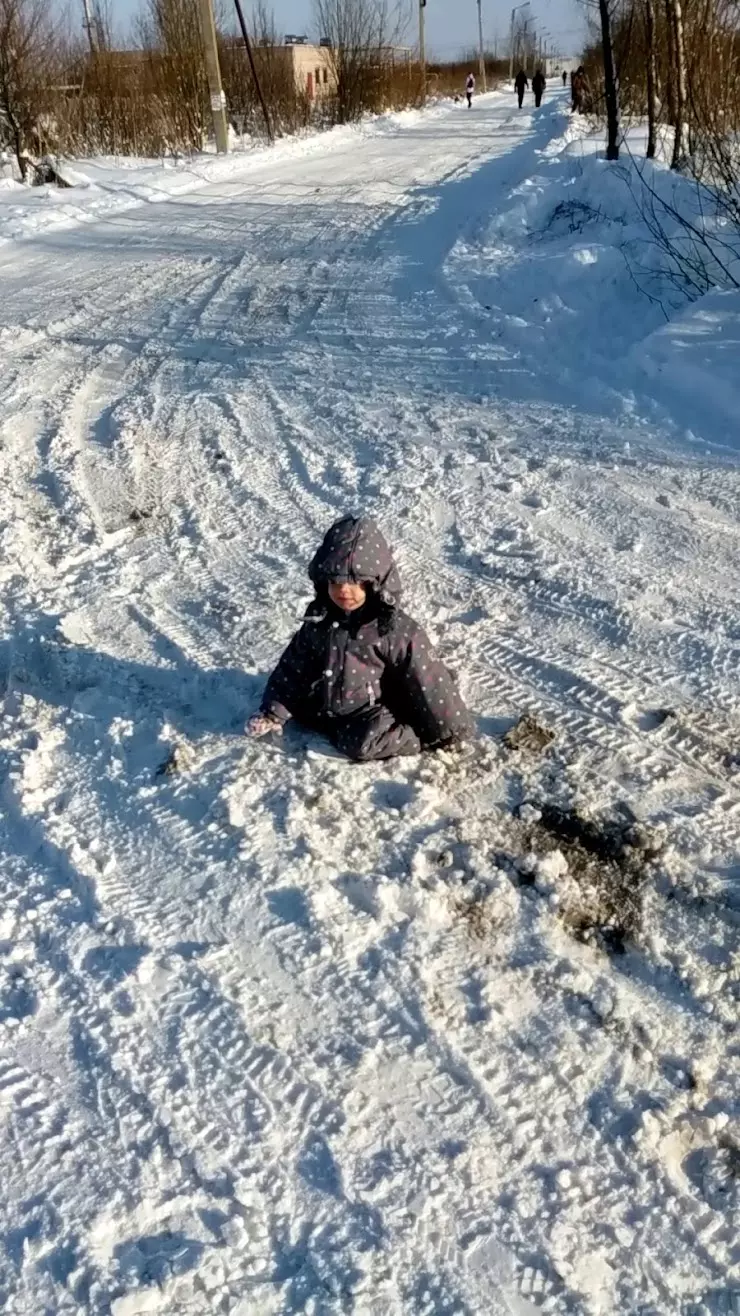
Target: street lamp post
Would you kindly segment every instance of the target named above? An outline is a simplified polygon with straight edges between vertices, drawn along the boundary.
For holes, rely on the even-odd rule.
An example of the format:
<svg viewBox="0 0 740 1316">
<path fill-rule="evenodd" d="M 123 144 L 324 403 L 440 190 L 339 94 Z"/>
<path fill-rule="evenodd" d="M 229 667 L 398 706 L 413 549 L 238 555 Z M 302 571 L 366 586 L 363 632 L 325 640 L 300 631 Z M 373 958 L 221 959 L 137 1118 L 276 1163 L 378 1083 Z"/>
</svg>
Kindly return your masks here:
<svg viewBox="0 0 740 1316">
<path fill-rule="evenodd" d="M 514 72 L 513 68 L 514 62 L 514 45 L 515 29 L 516 13 L 520 10 L 529 6 L 529 0 L 524 0 L 524 2 L 517 5 L 512 8 L 511 15 L 510 42 L 509 81 L 513 80 Z"/>
<path fill-rule="evenodd" d="M 482 14 L 482 0 L 477 0 L 478 14 L 479 40 L 479 71 L 483 93 L 487 91 L 484 51 L 483 33 Z"/>
<path fill-rule="evenodd" d="M 552 35 L 548 29 L 541 29 L 540 34 L 540 63 L 546 76 L 547 76 L 548 42 L 552 50 L 552 45 L 553 39 Z"/>
</svg>

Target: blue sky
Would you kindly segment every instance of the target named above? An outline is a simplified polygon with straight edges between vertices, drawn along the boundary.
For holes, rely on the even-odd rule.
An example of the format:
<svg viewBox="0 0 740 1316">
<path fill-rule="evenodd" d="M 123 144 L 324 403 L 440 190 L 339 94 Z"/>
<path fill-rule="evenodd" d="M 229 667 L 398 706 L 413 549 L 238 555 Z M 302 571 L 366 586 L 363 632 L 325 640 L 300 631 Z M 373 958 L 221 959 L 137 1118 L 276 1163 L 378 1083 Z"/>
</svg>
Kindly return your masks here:
<svg viewBox="0 0 740 1316">
<path fill-rule="evenodd" d="M 452 55 L 477 43 L 477 0 L 427 0 L 427 42 L 430 53 L 442 56 Z M 584 25 L 583 10 L 575 0 L 531 0 L 531 10 L 541 28 L 546 28 L 558 42 L 563 53 L 579 53 Z M 313 33 L 312 0 L 274 0 L 272 6 L 279 31 Z M 484 32 L 487 38 L 504 37 L 508 27 L 512 0 L 483 0 Z M 114 15 L 117 22 L 125 27 L 140 5 L 140 0 L 112 0 Z M 82 13 L 82 0 L 70 0 L 73 10 L 76 5 Z M 408 36 L 409 45 L 414 41 L 413 23 Z M 250 0 L 243 0 L 245 11 L 251 10 Z M 231 0 L 225 0 L 227 7 L 231 9 Z"/>
</svg>

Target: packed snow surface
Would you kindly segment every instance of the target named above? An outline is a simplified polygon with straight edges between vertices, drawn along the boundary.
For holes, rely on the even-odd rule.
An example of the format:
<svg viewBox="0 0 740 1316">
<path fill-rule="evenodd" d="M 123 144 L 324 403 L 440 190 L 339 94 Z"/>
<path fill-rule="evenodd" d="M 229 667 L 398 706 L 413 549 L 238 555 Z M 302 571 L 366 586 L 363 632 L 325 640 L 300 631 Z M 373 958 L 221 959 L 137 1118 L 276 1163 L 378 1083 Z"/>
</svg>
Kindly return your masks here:
<svg viewBox="0 0 740 1316">
<path fill-rule="evenodd" d="M 131 197 L 97 218 L 77 186 L 64 192 L 65 224 L 36 222 L 15 186 L 1 191 L 7 241 L 0 251 L 0 1181 L 0 1307 L 14 1316 L 261 1314 L 473 1316 L 728 1316 L 740 1310 L 740 561 L 737 294 L 716 292 L 690 305 L 648 250 L 632 192 L 582 128 L 569 127 L 560 95 L 518 114 L 508 92 L 291 147 L 216 164 L 179 195 Z M 294 728 L 281 743 L 247 742 L 241 733 L 269 670 L 309 601 L 306 562 L 327 526 L 346 510 L 376 516 L 396 548 L 408 609 L 430 628 L 479 719 L 473 753 L 354 767 Z"/>
</svg>

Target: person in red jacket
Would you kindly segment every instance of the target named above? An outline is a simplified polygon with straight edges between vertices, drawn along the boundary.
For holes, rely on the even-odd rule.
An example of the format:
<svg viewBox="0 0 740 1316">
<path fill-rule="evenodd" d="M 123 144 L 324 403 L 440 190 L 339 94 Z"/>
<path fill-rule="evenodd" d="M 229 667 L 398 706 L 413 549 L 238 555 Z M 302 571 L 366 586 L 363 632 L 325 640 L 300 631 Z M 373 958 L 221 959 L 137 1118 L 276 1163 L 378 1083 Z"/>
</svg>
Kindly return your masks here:
<svg viewBox="0 0 740 1316">
<path fill-rule="evenodd" d="M 392 554 L 378 526 L 368 518 L 346 516 L 331 527 L 308 568 L 316 593 L 301 625 L 268 680 L 259 712 L 247 723 L 247 734 L 254 737 L 281 732 L 289 717 L 324 735 L 341 751 L 356 761 L 383 759 L 459 743 L 471 736 L 471 721 L 451 673 L 437 657 L 423 628 L 399 607 L 401 584 Z"/>
</svg>

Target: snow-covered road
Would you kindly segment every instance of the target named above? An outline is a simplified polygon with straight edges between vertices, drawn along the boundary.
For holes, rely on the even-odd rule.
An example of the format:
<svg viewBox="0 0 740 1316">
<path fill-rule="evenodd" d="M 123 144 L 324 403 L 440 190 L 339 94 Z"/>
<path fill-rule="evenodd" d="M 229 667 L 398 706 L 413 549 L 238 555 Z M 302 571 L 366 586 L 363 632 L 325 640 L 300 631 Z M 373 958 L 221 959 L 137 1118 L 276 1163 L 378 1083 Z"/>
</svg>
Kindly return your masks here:
<svg viewBox="0 0 740 1316">
<path fill-rule="evenodd" d="M 397 117 L 300 152 L 253 157 L 182 197 L 0 248 L 0 1179 L 0 1307 L 14 1315 L 166 1313 L 530 1316 L 536 1312 L 730 1316 L 740 1299 L 739 918 L 740 466 L 641 393 L 634 352 L 662 321 L 607 240 L 609 221 L 566 208 L 582 177 L 557 95 L 536 115 L 499 93 L 462 107 Z M 483 739 L 472 767 L 431 759 L 355 768 L 293 730 L 282 745 L 246 743 L 240 733 L 270 667 L 308 602 L 307 559 L 331 520 L 354 509 L 376 515 L 396 547 L 409 609 L 430 625 L 478 717 Z M 616 956 L 591 931 L 594 874 L 566 880 L 538 818 L 543 803 L 644 821 L 665 848 L 637 877 L 643 908 Z M 499 737 L 525 711 L 556 735 L 548 752 L 507 748 Z"/>
</svg>

